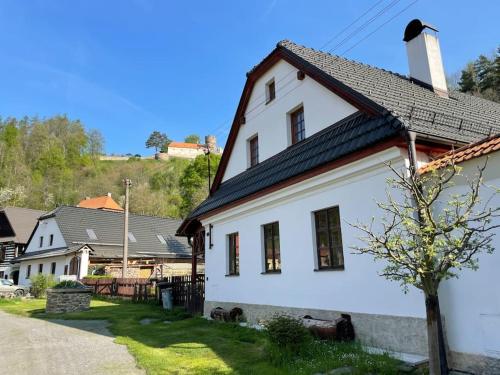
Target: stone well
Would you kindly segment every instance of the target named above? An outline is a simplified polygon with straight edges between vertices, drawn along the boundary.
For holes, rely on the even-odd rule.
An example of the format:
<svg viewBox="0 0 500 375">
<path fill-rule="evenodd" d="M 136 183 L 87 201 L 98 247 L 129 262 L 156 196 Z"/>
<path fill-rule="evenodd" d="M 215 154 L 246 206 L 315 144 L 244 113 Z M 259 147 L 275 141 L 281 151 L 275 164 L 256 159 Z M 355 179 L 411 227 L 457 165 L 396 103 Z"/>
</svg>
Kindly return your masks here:
<svg viewBox="0 0 500 375">
<path fill-rule="evenodd" d="M 61 313 L 83 311 L 90 309 L 90 304 L 92 293 L 92 288 L 62 288 L 58 289 L 54 288 L 47 290 L 46 313 Z"/>
</svg>

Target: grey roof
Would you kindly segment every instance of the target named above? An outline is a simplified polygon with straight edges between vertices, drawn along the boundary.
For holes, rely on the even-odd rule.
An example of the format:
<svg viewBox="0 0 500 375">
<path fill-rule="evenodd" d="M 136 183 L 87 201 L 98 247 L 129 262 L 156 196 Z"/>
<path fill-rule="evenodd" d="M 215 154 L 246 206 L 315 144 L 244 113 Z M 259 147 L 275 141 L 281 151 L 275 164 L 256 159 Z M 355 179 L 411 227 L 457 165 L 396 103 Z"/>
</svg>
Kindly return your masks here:
<svg viewBox="0 0 500 375">
<path fill-rule="evenodd" d="M 399 123 L 389 116 L 370 118 L 363 114 L 358 112 L 311 136 L 268 159 L 222 183 L 219 188 L 206 200 L 197 207 L 189 216 L 191 218 L 196 217 L 219 207 L 281 182 L 316 167 L 394 136 L 401 130 Z"/>
<path fill-rule="evenodd" d="M 34 259 L 52 257 L 64 255 L 73 253 L 77 252 L 86 245 L 76 245 L 78 246 L 65 247 L 35 251 L 23 254 L 11 260 L 11 263 L 17 263 L 22 260 Z"/>
<path fill-rule="evenodd" d="M 92 248 L 91 256 L 96 257 L 114 258 L 122 256 L 123 246 L 124 213 L 94 209 L 68 206 L 62 206 L 41 217 L 40 219 L 54 217 L 68 247 L 86 244 Z M 185 239 L 175 237 L 175 232 L 181 221 L 177 219 L 129 214 L 129 231 L 134 235 L 136 242 L 128 241 L 128 251 L 130 257 L 146 257 L 187 258 L 191 256 L 191 248 Z M 90 239 L 86 229 L 92 229 L 95 233 L 98 239 Z M 161 243 L 156 235 L 161 235 L 166 239 L 166 244 Z M 146 252 L 154 254 L 150 256 L 143 254 Z"/>
<path fill-rule="evenodd" d="M 428 136 L 446 141 L 465 143 L 476 141 L 500 132 L 500 104 L 458 92 L 449 92 L 449 98 L 443 97 L 402 75 L 346 59 L 299 45 L 286 40 L 278 43 L 277 48 L 266 59 L 278 50 L 304 66 L 311 67 L 320 73 L 336 86 L 341 86 L 344 90 L 381 114 L 373 119 L 359 113 L 344 119 L 316 134 L 220 184 L 217 190 L 189 214 L 177 234 L 182 235 L 190 221 L 204 214 L 327 163 L 396 135 L 402 129 L 414 131 L 424 137 Z M 249 74 L 257 68 L 259 63 Z"/>
<path fill-rule="evenodd" d="M 38 218 L 46 213 L 43 211 L 26 208 L 14 207 L 5 207 L 0 209 L 0 214 L 3 213 L 6 217 L 11 227 L 14 232 L 14 236 L 7 238 L 0 238 L 0 242 L 9 241 L 13 241 L 20 244 L 26 244 L 28 241 L 37 223 Z"/>
<path fill-rule="evenodd" d="M 470 95 L 455 91 L 451 91 L 448 98 L 441 97 L 429 89 L 411 80 L 405 76 L 309 48 L 285 40 L 278 43 L 278 48 L 282 48 L 315 67 L 389 111 L 412 130 L 419 133 L 462 142 L 469 143 L 500 132 L 500 104 Z"/>
</svg>

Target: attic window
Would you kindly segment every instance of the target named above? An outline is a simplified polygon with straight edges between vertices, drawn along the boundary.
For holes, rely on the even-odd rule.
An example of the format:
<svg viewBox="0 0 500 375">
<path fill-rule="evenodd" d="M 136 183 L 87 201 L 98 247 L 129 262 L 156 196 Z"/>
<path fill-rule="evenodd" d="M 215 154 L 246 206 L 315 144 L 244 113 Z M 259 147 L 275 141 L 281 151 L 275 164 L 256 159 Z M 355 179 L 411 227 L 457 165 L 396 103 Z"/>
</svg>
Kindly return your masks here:
<svg viewBox="0 0 500 375">
<path fill-rule="evenodd" d="M 132 232 L 128 232 L 128 238 L 130 242 L 134 242 L 134 243 L 138 241 L 136 239 Z"/>
<path fill-rule="evenodd" d="M 166 244 L 166 241 L 164 237 L 162 236 L 164 235 L 158 234 L 157 233 L 157 237 L 160 242 L 160 243 L 165 244 Z"/>
<path fill-rule="evenodd" d="M 255 136 L 251 138 L 248 142 L 249 156 L 249 164 L 251 168 L 259 163 L 259 150 L 258 137 L 256 134 Z"/>
<path fill-rule="evenodd" d="M 267 83 L 266 84 L 266 104 L 267 104 L 273 100 L 275 99 L 275 83 L 274 78 Z"/>
<path fill-rule="evenodd" d="M 87 234 L 89 238 L 89 239 L 93 240 L 97 240 L 98 239 L 93 229 L 86 229 Z"/>
</svg>

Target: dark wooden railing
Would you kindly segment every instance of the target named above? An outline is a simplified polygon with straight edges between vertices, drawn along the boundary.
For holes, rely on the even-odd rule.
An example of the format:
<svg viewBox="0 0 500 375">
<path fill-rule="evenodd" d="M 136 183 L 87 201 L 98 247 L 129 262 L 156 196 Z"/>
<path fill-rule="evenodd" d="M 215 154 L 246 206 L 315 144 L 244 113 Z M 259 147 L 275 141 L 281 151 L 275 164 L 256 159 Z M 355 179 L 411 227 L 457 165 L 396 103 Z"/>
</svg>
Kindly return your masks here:
<svg viewBox="0 0 500 375">
<path fill-rule="evenodd" d="M 173 304 L 176 306 L 184 306 L 191 312 L 202 312 L 203 307 L 205 284 L 205 276 L 202 274 L 196 276 L 196 280 L 194 284 L 191 275 L 181 276 L 171 276 L 156 280 L 144 278 L 85 278 L 81 281 L 86 285 L 94 289 L 94 294 L 105 296 L 130 298 L 136 301 L 141 301 L 156 300 L 161 304 L 161 291 L 166 288 L 172 289 Z"/>
</svg>

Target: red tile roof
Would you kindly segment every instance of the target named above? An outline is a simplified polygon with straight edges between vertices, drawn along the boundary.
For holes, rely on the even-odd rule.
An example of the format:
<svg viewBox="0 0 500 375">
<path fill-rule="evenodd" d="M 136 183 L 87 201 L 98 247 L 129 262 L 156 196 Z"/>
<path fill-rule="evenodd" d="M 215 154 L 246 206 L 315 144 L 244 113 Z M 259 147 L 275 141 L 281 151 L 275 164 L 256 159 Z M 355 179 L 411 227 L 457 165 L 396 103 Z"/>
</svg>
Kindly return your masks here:
<svg viewBox="0 0 500 375">
<path fill-rule="evenodd" d="M 432 161 L 419 169 L 419 173 L 426 173 L 430 171 L 444 167 L 449 164 L 452 160 L 456 163 L 460 163 L 469 160 L 492 153 L 492 152 L 500 150 L 500 134 L 496 135 L 480 141 L 449 152 Z"/>
<path fill-rule="evenodd" d="M 105 195 L 107 196 L 102 196 L 98 197 L 85 199 L 79 202 L 78 207 L 98 209 L 116 211 L 123 211 L 123 208 L 116 203 L 110 195 Z"/>
<path fill-rule="evenodd" d="M 171 142 L 168 146 L 168 147 L 177 148 L 188 148 L 197 149 L 203 146 L 197 144 L 181 142 Z"/>
</svg>

